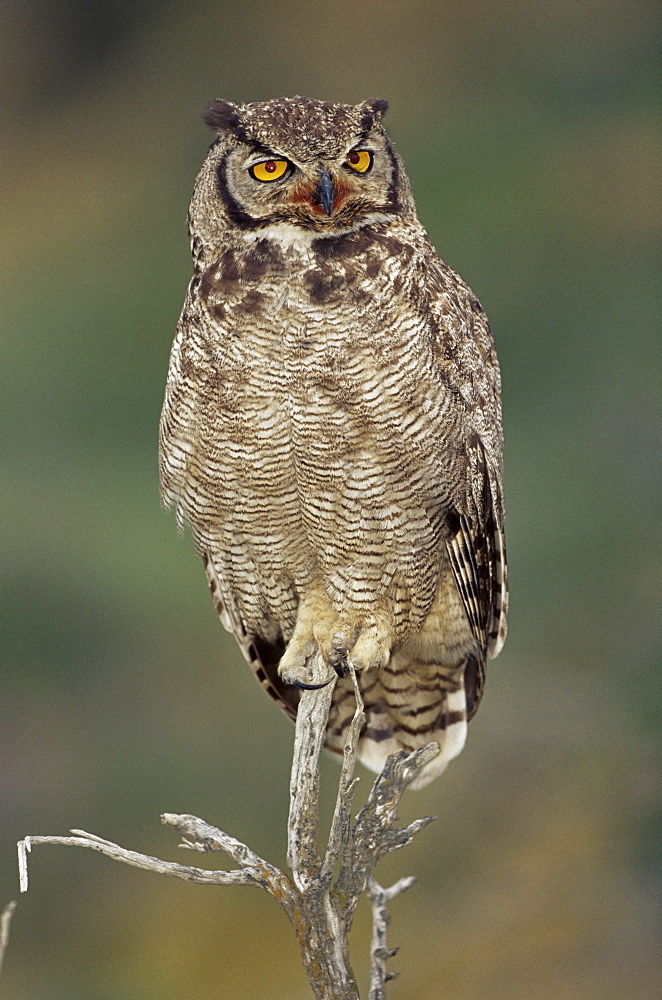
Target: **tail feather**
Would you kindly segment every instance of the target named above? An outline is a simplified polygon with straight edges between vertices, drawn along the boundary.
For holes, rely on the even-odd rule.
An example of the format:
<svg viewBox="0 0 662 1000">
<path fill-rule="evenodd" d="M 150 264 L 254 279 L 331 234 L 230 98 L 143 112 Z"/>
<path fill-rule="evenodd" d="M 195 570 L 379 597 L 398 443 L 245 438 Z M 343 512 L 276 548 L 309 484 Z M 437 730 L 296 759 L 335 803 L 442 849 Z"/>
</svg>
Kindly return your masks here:
<svg viewBox="0 0 662 1000">
<path fill-rule="evenodd" d="M 359 758 L 365 766 L 377 773 L 381 771 L 388 756 L 400 750 L 410 752 L 432 741 L 439 743 L 440 753 L 425 769 L 411 788 L 422 788 L 445 770 L 448 763 L 461 752 L 465 742 L 467 726 L 467 699 L 464 682 L 464 663 L 451 668 L 438 664 L 423 663 L 396 653 L 388 665 L 378 673 L 362 673 L 359 678 L 365 708 L 366 722 L 359 744 Z M 351 681 L 346 678 L 337 683 L 327 729 L 326 746 L 333 751 L 342 753 L 347 727 L 354 713 L 355 703 Z"/>
</svg>

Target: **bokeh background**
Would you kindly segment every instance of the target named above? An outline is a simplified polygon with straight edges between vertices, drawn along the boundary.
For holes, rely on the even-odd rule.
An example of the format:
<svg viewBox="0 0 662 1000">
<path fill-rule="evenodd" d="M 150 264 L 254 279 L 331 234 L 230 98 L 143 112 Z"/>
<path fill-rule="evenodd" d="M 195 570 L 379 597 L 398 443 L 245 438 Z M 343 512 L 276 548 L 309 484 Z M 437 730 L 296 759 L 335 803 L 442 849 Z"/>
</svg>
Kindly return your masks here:
<svg viewBox="0 0 662 1000">
<path fill-rule="evenodd" d="M 657 997 L 654 740 L 656 697 L 659 436 L 655 336 L 661 297 L 653 251 L 659 238 L 657 17 L 654 0 L 380 0 L 279 0 L 275 2 L 5 1 L 0 4 L 2 433 L 2 604 L 0 905 L 18 894 L 14 845 L 18 837 L 84 828 L 140 851 L 185 861 L 158 815 L 165 810 L 197 813 L 282 864 L 292 729 L 260 691 L 215 617 L 198 559 L 157 501 L 157 427 L 170 343 L 191 269 L 184 221 L 193 179 L 211 138 L 197 114 L 214 95 L 247 101 L 297 93 L 349 102 L 382 95 L 392 102 L 387 124 L 407 164 L 422 219 L 443 257 L 471 283 L 492 320 L 503 370 L 508 534 L 512 589 L 511 631 L 504 654 L 490 668 L 486 695 L 463 754 L 442 779 L 403 802 L 403 821 L 430 812 L 440 817 L 411 846 L 382 864 L 383 881 L 414 873 L 421 881 L 392 906 L 391 944 L 400 946 L 392 1000 L 602 1000 Z M 32 855 L 30 892 L 19 900 L 0 990 L 10 1000 L 304 1000 L 310 994 L 287 921 L 266 894 L 193 886 L 127 868 L 74 848 L 40 847 Z M 366 906 L 352 935 L 355 970 L 365 984 L 369 925 Z M 323 764 L 327 816 L 338 766 Z"/>
</svg>

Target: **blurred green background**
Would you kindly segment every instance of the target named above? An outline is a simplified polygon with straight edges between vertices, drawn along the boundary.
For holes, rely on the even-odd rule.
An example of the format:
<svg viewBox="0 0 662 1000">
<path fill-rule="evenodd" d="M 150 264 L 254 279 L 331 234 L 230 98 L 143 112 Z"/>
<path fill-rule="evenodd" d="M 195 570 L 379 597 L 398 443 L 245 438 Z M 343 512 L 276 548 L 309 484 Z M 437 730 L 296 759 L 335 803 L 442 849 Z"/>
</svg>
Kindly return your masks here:
<svg viewBox="0 0 662 1000">
<path fill-rule="evenodd" d="M 238 2 L 104 0 L 4 3 L 0 4 L 2 431 L 2 604 L 0 906 L 17 895 L 15 840 L 28 834 L 57 834 L 78 826 L 146 853 L 187 862 L 158 818 L 163 811 L 196 812 L 282 864 L 292 727 L 262 694 L 214 614 L 198 559 L 157 501 L 157 426 L 170 344 L 191 269 L 184 221 L 193 180 L 211 138 L 197 114 L 215 96 L 247 101 L 294 94 L 351 102 L 384 95 L 392 102 L 387 124 L 412 178 L 420 216 L 442 255 L 474 288 L 492 320 L 503 370 L 512 626 L 504 654 L 489 670 L 486 696 L 463 754 L 442 779 L 403 802 L 402 820 L 432 812 L 440 818 L 410 847 L 382 863 L 382 881 L 417 873 L 418 885 L 392 905 L 391 945 L 400 945 L 391 1000 L 602 1000 L 657 997 L 654 738 L 657 625 L 659 405 L 655 341 L 661 294 L 653 252 L 659 238 L 657 12 L 653 0 L 513 0 Z M 39 847 L 32 856 L 30 893 L 19 900 L 0 990 L 10 1000 L 303 999 L 310 995 L 287 920 L 265 894 L 193 886 L 130 869 L 74 848 Z M 354 968 L 365 983 L 369 914 L 362 908 L 353 937 Z M 328 813 L 338 765 L 324 760 L 325 808 Z M 359 803 L 371 779 L 363 771 Z"/>
</svg>

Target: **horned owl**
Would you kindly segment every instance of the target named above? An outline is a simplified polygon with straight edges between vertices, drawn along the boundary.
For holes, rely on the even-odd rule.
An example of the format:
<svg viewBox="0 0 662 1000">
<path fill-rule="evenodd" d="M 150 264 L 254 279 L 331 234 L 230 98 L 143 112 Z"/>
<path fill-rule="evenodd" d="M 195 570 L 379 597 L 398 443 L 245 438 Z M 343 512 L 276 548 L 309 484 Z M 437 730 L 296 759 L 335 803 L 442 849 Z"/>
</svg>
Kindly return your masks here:
<svg viewBox="0 0 662 1000">
<path fill-rule="evenodd" d="M 360 759 L 378 772 L 390 753 L 438 740 L 442 753 L 422 772 L 419 788 L 440 772 L 463 748 L 467 725 L 481 698 L 486 658 L 496 656 L 505 638 L 507 593 L 503 527 L 500 377 L 490 328 L 482 308 L 468 287 L 437 255 L 418 219 L 403 165 L 381 124 L 388 102 L 376 99 L 352 106 L 296 97 L 242 105 L 217 99 L 202 117 L 217 133 L 195 183 L 189 216 L 194 271 L 172 349 L 160 430 L 161 498 L 176 508 L 179 526 L 188 523 L 201 553 L 217 611 L 267 692 L 294 719 L 302 686 L 319 686 L 338 674 L 326 736 L 326 747 L 339 752 L 355 706 L 347 660 L 358 670 L 367 718 L 360 745 Z"/>
</svg>

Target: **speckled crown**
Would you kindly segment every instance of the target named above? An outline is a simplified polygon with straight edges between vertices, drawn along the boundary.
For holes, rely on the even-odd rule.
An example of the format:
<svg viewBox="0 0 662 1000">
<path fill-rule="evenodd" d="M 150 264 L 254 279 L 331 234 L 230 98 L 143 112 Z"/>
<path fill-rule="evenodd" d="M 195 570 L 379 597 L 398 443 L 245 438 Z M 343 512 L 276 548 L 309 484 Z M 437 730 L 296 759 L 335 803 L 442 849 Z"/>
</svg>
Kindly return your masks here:
<svg viewBox="0 0 662 1000">
<path fill-rule="evenodd" d="M 272 149 L 280 147 L 289 151 L 302 162 L 335 155 L 340 150 L 363 139 L 381 119 L 388 109 L 388 102 L 383 99 L 368 100 L 356 105 L 320 101 L 299 96 L 241 105 L 217 98 L 202 115 L 203 121 L 220 134 L 231 132 L 242 141 Z"/>
</svg>

